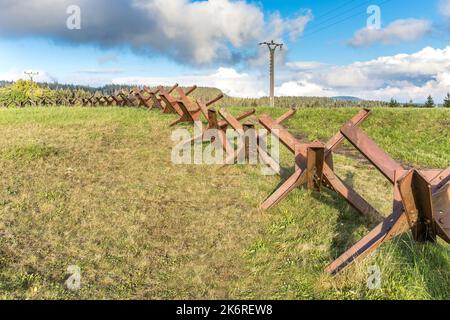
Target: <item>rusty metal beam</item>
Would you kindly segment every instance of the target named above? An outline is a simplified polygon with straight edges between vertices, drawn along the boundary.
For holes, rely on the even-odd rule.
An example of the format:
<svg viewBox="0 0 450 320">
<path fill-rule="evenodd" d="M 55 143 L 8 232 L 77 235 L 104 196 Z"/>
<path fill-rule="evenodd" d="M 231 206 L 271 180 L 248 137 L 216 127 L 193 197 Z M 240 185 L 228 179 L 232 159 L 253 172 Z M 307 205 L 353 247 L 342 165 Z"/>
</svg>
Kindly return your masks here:
<svg viewBox="0 0 450 320">
<path fill-rule="evenodd" d="M 366 133 L 359 128 L 353 125 L 348 123 L 341 130 L 342 133 L 353 146 L 362 154 L 392 183 L 394 183 L 394 176 L 396 170 L 402 169 L 402 166 L 393 159 L 378 146 L 373 140 L 368 137 Z"/>
<path fill-rule="evenodd" d="M 288 194 L 301 185 L 306 181 L 306 171 L 299 169 L 295 171 L 295 173 L 280 186 L 270 197 L 265 200 L 261 206 L 261 210 L 268 210 L 272 208 L 282 201 L 282 200 L 286 198 Z"/>
<path fill-rule="evenodd" d="M 345 139 L 341 132 L 337 132 L 335 136 L 330 139 L 326 144 L 326 149 L 330 151 L 331 152 L 337 149 L 338 147 Z M 370 115 L 371 111 L 367 109 L 363 109 L 348 122 L 353 126 L 358 126 L 364 122 Z"/>
<path fill-rule="evenodd" d="M 267 114 L 263 114 L 259 119 L 260 124 L 264 126 L 268 131 L 276 137 L 295 155 L 296 145 L 300 143 L 290 132 L 281 125 L 275 121 Z"/>
<path fill-rule="evenodd" d="M 385 242 L 410 230 L 411 226 L 404 208 L 402 196 L 398 182 L 405 176 L 405 169 L 400 169 L 395 171 L 394 176 L 394 202 L 393 213 L 368 234 L 329 265 L 325 270 L 334 275 L 346 268 L 358 259 L 361 259 L 375 250 Z M 436 216 L 436 231 L 439 236 L 450 244 L 450 239 L 449 235 L 450 225 L 448 216 L 450 215 L 448 203 L 450 202 L 450 195 L 447 184 L 439 190 L 433 189 L 432 199 L 438 203 L 440 208 L 436 210 L 436 204 L 433 204 L 434 211 L 439 210 L 446 218 L 439 221 L 439 217 Z M 432 180 L 427 182 L 430 186 L 439 183 L 439 181 L 445 181 L 450 178 L 450 166 Z M 414 192 L 427 192 L 428 187 L 421 191 L 417 191 L 423 187 L 419 187 Z"/>
<path fill-rule="evenodd" d="M 296 110 L 295 108 L 291 108 L 291 109 L 280 117 L 275 121 L 277 124 L 281 124 L 289 119 L 295 115 L 297 111 Z"/>
<path fill-rule="evenodd" d="M 433 195 L 433 207 L 436 225 L 436 229 L 438 236 L 448 243 L 450 244 L 450 182 L 445 185 Z"/>
<path fill-rule="evenodd" d="M 323 178 L 323 170 L 325 159 L 325 145 L 319 141 L 316 141 L 309 145 L 308 144 L 307 153 L 307 185 L 309 190 L 315 190 L 320 192 L 322 184 Z"/>
<path fill-rule="evenodd" d="M 327 184 L 331 186 L 333 191 L 337 193 L 351 205 L 357 212 L 366 217 L 372 220 L 377 221 L 382 220 L 384 217 L 374 208 L 362 197 L 354 190 L 349 186 L 345 184 L 346 183 L 334 173 L 327 163 L 325 163 L 323 169 L 323 174 L 325 178 Z"/>
<path fill-rule="evenodd" d="M 404 209 L 410 227 L 415 241 L 422 242 L 436 242 L 436 232 L 434 215 L 432 201 L 431 186 L 427 180 L 416 170 L 410 170 L 403 178 L 398 181 L 399 188 L 401 195 Z"/>
</svg>

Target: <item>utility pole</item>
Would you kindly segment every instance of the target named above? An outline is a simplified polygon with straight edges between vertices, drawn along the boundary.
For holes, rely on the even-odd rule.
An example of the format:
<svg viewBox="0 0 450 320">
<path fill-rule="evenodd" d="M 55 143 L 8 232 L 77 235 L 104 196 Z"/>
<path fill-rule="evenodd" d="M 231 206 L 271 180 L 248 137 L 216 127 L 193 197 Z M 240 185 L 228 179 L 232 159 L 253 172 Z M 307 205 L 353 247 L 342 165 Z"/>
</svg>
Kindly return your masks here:
<svg viewBox="0 0 450 320">
<path fill-rule="evenodd" d="M 29 76 L 31 81 L 33 82 L 33 76 L 38 76 L 39 74 L 39 72 L 27 71 L 29 72 L 25 71 L 24 73 Z"/>
<path fill-rule="evenodd" d="M 284 45 L 280 43 L 276 43 L 272 40 L 271 42 L 265 42 L 258 44 L 261 45 L 265 45 L 269 48 L 270 56 L 270 67 L 269 65 L 270 71 L 270 106 L 273 107 L 275 106 L 275 96 L 274 98 L 275 92 L 275 53 L 277 49 L 278 48 L 282 49 Z"/>
</svg>

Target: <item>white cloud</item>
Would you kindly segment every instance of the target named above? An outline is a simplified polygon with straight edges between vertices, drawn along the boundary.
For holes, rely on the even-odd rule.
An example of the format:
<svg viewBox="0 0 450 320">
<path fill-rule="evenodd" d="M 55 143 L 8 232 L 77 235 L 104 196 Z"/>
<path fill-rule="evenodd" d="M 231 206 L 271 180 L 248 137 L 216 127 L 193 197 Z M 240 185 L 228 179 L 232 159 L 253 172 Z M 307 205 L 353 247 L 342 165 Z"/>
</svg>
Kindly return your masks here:
<svg viewBox="0 0 450 320">
<path fill-rule="evenodd" d="M 411 99 L 417 102 L 424 101 L 430 93 L 438 101 L 443 98 L 450 89 L 450 46 L 442 49 L 428 47 L 412 54 L 402 54 L 380 57 L 371 61 L 357 62 L 342 66 L 335 66 L 321 65 L 316 62 L 294 62 L 289 69 L 285 70 L 278 78 L 283 80 L 276 86 L 276 94 L 280 96 L 336 96 L 347 95 L 356 96 L 364 99 L 387 100 L 394 98 L 400 101 L 407 101 Z M 268 86 L 267 75 L 257 76 L 246 73 L 242 73 L 230 68 L 221 68 L 209 74 L 203 74 L 157 78 L 117 78 L 112 81 L 117 84 L 152 85 L 171 85 L 176 82 L 186 86 L 194 85 L 216 87 L 232 96 L 241 97 L 258 97 L 267 96 Z M 300 72 L 292 67 L 296 65 L 304 70 L 310 67 L 312 69 Z"/>
<path fill-rule="evenodd" d="M 291 81 L 281 84 L 281 86 L 276 88 L 276 96 L 304 96 L 325 97 L 331 97 L 337 95 L 337 91 L 326 89 L 319 84 L 311 83 L 306 80 L 301 81 Z"/>
<path fill-rule="evenodd" d="M 152 28 L 149 33 L 158 41 L 161 46 L 166 48 L 177 56 L 190 55 L 189 60 L 194 63 L 203 64 L 219 60 L 232 60 L 232 53 L 228 48 L 228 44 L 235 48 L 242 48 L 258 38 L 264 28 L 264 15 L 259 7 L 240 1 L 219 0 L 209 1 L 193 2 L 182 0 L 156 0 L 152 1 L 136 1 L 137 6 L 145 10 L 150 17 L 155 17 Z M 174 47 L 173 44 L 180 45 Z"/>
<path fill-rule="evenodd" d="M 141 85 L 154 86 L 162 85 L 169 86 L 178 83 L 183 86 L 188 86 L 197 85 L 201 87 L 214 87 L 219 89 L 228 95 L 235 97 L 250 98 L 257 98 L 267 96 L 268 82 L 265 77 L 261 78 L 256 76 L 245 73 L 240 73 L 232 68 L 220 68 L 210 74 L 177 76 L 171 77 L 126 77 L 116 78 L 112 80 L 112 84 L 125 84 L 143 86 Z M 295 81 L 294 79 L 283 83 L 275 89 L 277 96 L 333 96 L 336 92 L 322 88 L 319 84 L 310 83 L 306 80 Z"/>
<path fill-rule="evenodd" d="M 307 11 L 305 14 L 301 14 L 299 15 L 295 18 L 286 20 L 285 23 L 285 27 L 288 31 L 291 41 L 296 41 L 303 33 L 308 23 L 312 21 L 313 17 L 311 11 Z"/>
<path fill-rule="evenodd" d="M 393 44 L 401 42 L 406 42 L 415 41 L 421 38 L 432 30 L 432 24 L 429 20 L 409 19 L 397 20 L 393 22 L 385 28 L 377 29 L 370 27 L 363 28 L 357 31 L 349 42 L 350 45 L 354 47 L 366 47 L 377 43 L 388 44 Z"/>
<path fill-rule="evenodd" d="M 405 101 L 409 100 L 422 101 L 430 94 L 439 98 L 444 96 L 450 89 L 449 83 L 450 73 L 450 46 L 443 49 L 436 49 L 427 47 L 416 53 L 410 54 L 400 54 L 393 56 L 387 56 L 364 62 L 356 62 L 346 66 L 335 66 L 324 72 L 314 74 L 313 78 L 323 86 L 335 88 L 345 95 L 355 95 L 361 98 L 387 100 L 393 97 Z"/>
<path fill-rule="evenodd" d="M 55 82 L 56 80 L 55 78 L 50 75 L 47 71 L 43 70 L 26 70 L 11 69 L 4 72 L 0 72 L 0 80 L 7 81 L 16 81 L 21 79 L 25 80 L 29 80 L 29 76 L 25 74 L 25 71 L 28 72 L 38 73 L 38 75 L 33 75 L 33 80 L 39 82 Z"/>
<path fill-rule="evenodd" d="M 194 74 L 190 75 L 167 77 L 126 77 L 116 78 L 112 80 L 112 84 L 122 84 L 141 85 L 156 86 L 161 85 L 170 86 L 176 83 L 178 83 L 183 86 L 189 86 L 196 85 L 202 87 L 215 87 L 220 89 L 226 94 L 236 97 L 261 97 L 266 95 L 264 88 L 264 79 L 258 79 L 257 77 L 244 73 L 240 73 L 231 68 L 219 68 L 219 69 L 210 74 Z"/>
<path fill-rule="evenodd" d="M 326 65 L 322 63 L 317 61 L 294 61 L 292 62 L 287 62 L 286 65 L 287 68 L 298 71 L 305 70 L 311 70 L 320 68 Z"/>
<path fill-rule="evenodd" d="M 445 16 L 450 18 L 450 0 L 441 0 L 440 3 L 439 10 L 440 8 L 440 13 Z"/>
<path fill-rule="evenodd" d="M 82 74 L 119 74 L 124 72 L 124 70 L 120 69 L 85 69 L 77 71 L 77 73 Z"/>
<path fill-rule="evenodd" d="M 96 59 L 98 64 L 103 65 L 109 63 L 118 62 L 118 58 L 117 54 L 105 54 L 100 56 Z"/>
<path fill-rule="evenodd" d="M 286 34 L 295 39 L 300 35 L 311 18 L 310 12 L 285 20 L 278 14 L 266 17 L 260 6 L 243 0 L 215 0 L 203 1 L 181 0 L 92 0 L 20 0 L 0 0 L 0 36 L 13 37 L 26 37 L 33 36 L 51 38 L 58 41 L 80 44 L 93 44 L 108 48 L 113 47 L 129 46 L 136 53 L 148 55 L 162 54 L 180 62 L 199 65 L 215 63 L 235 63 L 242 60 L 250 48 L 255 48 L 256 44 L 267 36 L 279 38 Z M 67 30 L 66 25 L 66 8 L 70 5 L 78 5 L 81 9 L 81 30 Z"/>
</svg>

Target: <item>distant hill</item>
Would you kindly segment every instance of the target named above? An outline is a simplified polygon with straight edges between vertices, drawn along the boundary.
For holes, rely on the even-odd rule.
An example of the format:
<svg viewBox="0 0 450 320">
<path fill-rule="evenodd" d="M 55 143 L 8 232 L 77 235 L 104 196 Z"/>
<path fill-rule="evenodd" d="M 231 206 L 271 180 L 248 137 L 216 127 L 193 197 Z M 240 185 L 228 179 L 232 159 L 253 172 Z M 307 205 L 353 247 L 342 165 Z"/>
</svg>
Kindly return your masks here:
<svg viewBox="0 0 450 320">
<path fill-rule="evenodd" d="M 338 101 L 344 101 L 359 102 L 364 101 L 364 100 L 357 97 L 349 96 L 336 96 L 338 97 L 334 97 L 331 99 Z"/>
</svg>

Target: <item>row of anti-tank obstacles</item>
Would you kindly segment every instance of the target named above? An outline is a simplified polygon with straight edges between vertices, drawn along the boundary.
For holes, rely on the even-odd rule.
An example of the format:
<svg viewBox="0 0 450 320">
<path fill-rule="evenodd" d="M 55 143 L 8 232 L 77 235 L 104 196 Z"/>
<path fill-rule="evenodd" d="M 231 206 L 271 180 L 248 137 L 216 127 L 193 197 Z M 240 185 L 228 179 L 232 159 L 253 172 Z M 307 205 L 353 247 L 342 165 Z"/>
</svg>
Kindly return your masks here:
<svg viewBox="0 0 450 320">
<path fill-rule="evenodd" d="M 411 230 L 414 240 L 418 242 L 436 242 L 438 237 L 450 244 L 450 167 L 444 170 L 431 169 L 425 170 L 406 168 L 393 159 L 385 152 L 359 127 L 370 115 L 370 110 L 363 109 L 348 122 L 326 143 L 317 140 L 310 143 L 304 143 L 296 139 L 282 124 L 296 113 L 292 108 L 286 114 L 275 120 L 266 114 L 260 116 L 259 123 L 279 140 L 294 155 L 295 171 L 261 206 L 261 210 L 268 210 L 277 205 L 295 189 L 305 184 L 312 192 L 321 192 L 322 188 L 327 188 L 344 199 L 359 213 L 368 219 L 382 220 L 373 230 L 329 265 L 325 270 L 333 275 L 338 273 L 359 259 L 374 251 L 385 242 Z M 171 126 L 181 123 L 194 123 L 204 117 L 208 124 L 207 129 L 218 129 L 220 142 L 227 156 L 227 164 L 234 163 L 234 148 L 227 139 L 226 130 L 231 127 L 239 135 L 243 135 L 247 129 L 255 125 L 241 122 L 255 114 L 255 110 L 247 111 L 236 118 L 223 108 L 217 112 L 212 105 L 223 98 L 223 94 L 208 102 L 201 102 L 188 97 L 197 87 L 184 90 L 177 84 L 169 89 L 159 87 L 153 90 L 148 88 L 120 91 L 114 94 L 106 96 L 67 100 L 65 105 L 106 106 L 139 106 L 151 110 L 156 108 L 167 114 L 177 114 L 178 118 Z M 354 146 L 393 186 L 393 206 L 391 215 L 385 218 L 360 195 L 343 181 L 334 171 L 333 153 L 346 140 Z M 279 164 L 258 146 L 259 158 L 276 172 L 280 172 Z M 202 134 L 186 143 L 192 143 L 205 138 Z M 43 100 L 40 105 L 49 105 L 55 102 Z M 218 114 L 224 119 L 219 120 Z M 177 98 L 172 94 L 177 92 Z"/>
</svg>

